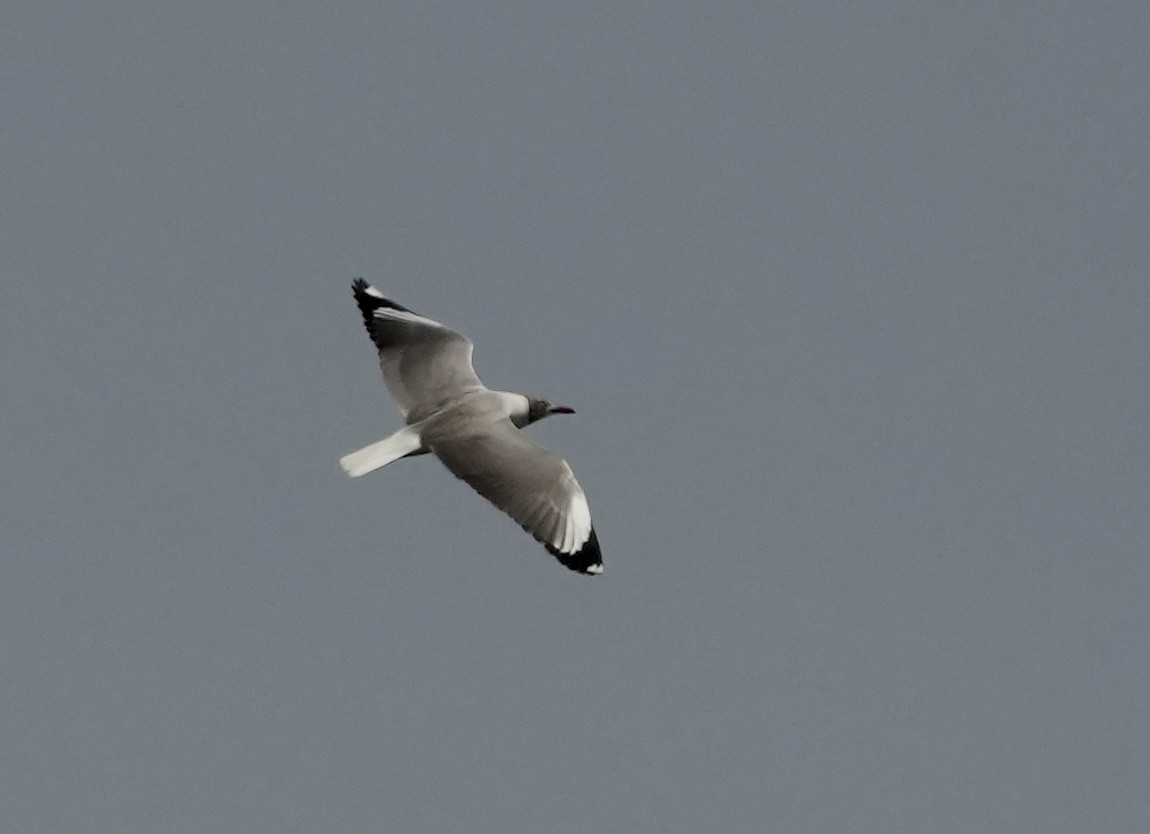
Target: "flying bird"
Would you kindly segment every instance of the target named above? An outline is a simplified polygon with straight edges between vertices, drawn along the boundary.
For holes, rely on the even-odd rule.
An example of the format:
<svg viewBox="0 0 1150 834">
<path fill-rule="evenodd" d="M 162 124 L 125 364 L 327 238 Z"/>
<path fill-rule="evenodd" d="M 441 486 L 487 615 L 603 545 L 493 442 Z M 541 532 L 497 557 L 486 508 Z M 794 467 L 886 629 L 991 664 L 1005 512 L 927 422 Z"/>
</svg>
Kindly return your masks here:
<svg viewBox="0 0 1150 834">
<path fill-rule="evenodd" d="M 388 437 L 340 458 L 341 467 L 350 477 L 359 477 L 402 458 L 430 453 L 535 538 L 567 568 L 590 576 L 603 572 L 600 548 L 585 495 L 566 460 L 530 440 L 520 429 L 553 414 L 574 414 L 574 409 L 517 393 L 490 390 L 481 383 L 472 366 L 473 342 L 456 331 L 397 304 L 360 277 L 351 286 L 367 330 L 377 349 L 385 385 L 407 419 L 405 425 Z"/>
</svg>

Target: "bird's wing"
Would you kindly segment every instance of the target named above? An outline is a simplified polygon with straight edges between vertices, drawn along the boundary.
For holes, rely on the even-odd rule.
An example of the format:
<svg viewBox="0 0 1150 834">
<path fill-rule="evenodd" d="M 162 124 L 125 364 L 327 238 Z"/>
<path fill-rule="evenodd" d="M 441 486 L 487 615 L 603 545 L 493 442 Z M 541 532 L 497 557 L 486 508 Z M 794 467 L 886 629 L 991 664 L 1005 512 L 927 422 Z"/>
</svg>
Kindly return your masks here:
<svg viewBox="0 0 1150 834">
<path fill-rule="evenodd" d="M 506 513 L 537 540 L 567 568 L 586 574 L 599 574 L 603 569 L 599 543 L 592 523 L 588 502 L 569 465 L 558 455 L 532 442 L 507 419 L 498 422 L 473 425 L 460 432 L 443 431 L 425 439 L 432 452 L 457 476 Z"/>
<path fill-rule="evenodd" d="M 471 365 L 473 345 L 469 339 L 440 323 L 420 315 L 388 299 L 374 287 L 361 278 L 353 282 L 353 292 L 368 332 L 379 353 L 380 365 L 387 388 L 405 415 L 415 410 L 424 416 L 469 389 L 483 386 Z"/>
</svg>

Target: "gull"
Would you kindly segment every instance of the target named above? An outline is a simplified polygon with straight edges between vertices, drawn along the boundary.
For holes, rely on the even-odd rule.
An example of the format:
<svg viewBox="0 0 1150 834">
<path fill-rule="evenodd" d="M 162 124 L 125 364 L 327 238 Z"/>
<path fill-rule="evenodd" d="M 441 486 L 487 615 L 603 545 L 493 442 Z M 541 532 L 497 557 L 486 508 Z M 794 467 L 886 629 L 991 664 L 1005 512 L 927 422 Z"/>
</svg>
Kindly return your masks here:
<svg viewBox="0 0 1150 834">
<path fill-rule="evenodd" d="M 352 283 L 353 293 L 368 332 L 377 349 L 385 385 L 407 420 L 404 426 L 389 436 L 340 458 L 340 465 L 350 477 L 360 477 L 402 458 L 432 453 L 454 474 L 514 520 L 569 569 L 587 575 L 600 574 L 604 567 L 586 496 L 565 459 L 530 440 L 520 429 L 553 414 L 574 414 L 574 409 L 521 394 L 487 389 L 472 368 L 473 342 L 453 329 L 391 301 L 361 277 Z"/>
</svg>

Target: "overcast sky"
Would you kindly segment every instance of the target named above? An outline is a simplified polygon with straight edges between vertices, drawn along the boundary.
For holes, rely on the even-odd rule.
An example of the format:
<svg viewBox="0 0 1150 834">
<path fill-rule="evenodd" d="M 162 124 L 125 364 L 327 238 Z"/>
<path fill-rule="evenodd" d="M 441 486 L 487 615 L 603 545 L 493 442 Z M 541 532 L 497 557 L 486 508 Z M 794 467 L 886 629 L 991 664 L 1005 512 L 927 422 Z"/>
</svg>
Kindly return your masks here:
<svg viewBox="0 0 1150 834">
<path fill-rule="evenodd" d="M 0 831 L 8 832 L 865 832 L 1146 832 L 1150 826 L 1150 6 L 1144 2 L 802 3 L 8 3 L 0 30 L 0 449 Z M 399 427 L 348 287 L 356 275 L 476 341 L 476 368 L 488 384 L 572 404 L 579 414 L 532 427 L 531 435 L 568 457 L 590 498 L 607 569 L 598 579 L 574 575 L 431 458 L 403 461 L 359 481 L 342 476 L 337 458 Z"/>
</svg>

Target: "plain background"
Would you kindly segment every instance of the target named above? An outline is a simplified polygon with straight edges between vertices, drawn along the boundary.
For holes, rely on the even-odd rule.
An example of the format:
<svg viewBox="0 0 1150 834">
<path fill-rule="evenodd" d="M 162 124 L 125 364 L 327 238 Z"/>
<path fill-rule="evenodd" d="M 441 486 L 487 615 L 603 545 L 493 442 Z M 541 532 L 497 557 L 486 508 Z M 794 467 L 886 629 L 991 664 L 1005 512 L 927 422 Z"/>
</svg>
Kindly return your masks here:
<svg viewBox="0 0 1150 834">
<path fill-rule="evenodd" d="M 9 3 L 0 30 L 0 353 L 3 357 L 0 504 L 0 830 L 7 832 L 419 832 L 429 831 L 1144 832 L 1150 829 L 1150 453 L 1150 6 L 1144 2 L 799 3 Z M 336 458 L 399 426 L 348 290 L 355 275 L 472 337 L 484 381 L 574 405 L 579 414 L 532 428 L 533 436 L 569 457 L 591 500 L 607 563 L 602 578 L 576 577 L 428 457 L 355 481 L 343 477 Z"/>
</svg>

